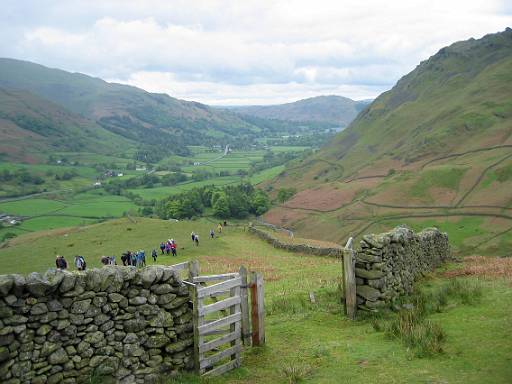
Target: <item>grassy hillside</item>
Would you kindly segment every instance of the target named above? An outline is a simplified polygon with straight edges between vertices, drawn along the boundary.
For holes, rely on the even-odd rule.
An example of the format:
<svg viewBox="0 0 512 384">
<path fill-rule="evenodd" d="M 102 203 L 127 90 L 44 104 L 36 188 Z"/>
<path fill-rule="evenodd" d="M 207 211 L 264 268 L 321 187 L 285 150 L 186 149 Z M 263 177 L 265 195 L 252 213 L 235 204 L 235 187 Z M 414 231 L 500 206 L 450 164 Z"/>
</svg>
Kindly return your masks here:
<svg viewBox="0 0 512 384">
<path fill-rule="evenodd" d="M 262 106 L 252 106 L 231 108 L 230 110 L 240 114 L 258 117 L 267 119 L 286 120 L 298 122 L 321 122 L 329 124 L 332 127 L 345 127 L 356 117 L 358 113 L 368 105 L 368 101 L 355 101 L 345 97 L 332 95 L 328 96 L 321 96 L 300 100 L 295 102 L 278 105 Z"/>
<path fill-rule="evenodd" d="M 295 187 L 300 192 L 290 200 L 267 215 L 267 219 L 273 223 L 292 227 L 311 236 L 342 242 L 350 235 L 359 235 L 365 230 L 384 229 L 406 220 L 414 226 L 433 224 L 449 229 L 450 235 L 455 236 L 470 229 L 470 233 L 455 249 L 464 253 L 475 252 L 508 255 L 512 240 L 512 180 L 510 169 L 512 162 L 512 75 L 512 29 L 503 32 L 454 44 L 441 50 L 399 81 L 391 90 L 381 95 L 326 147 L 301 162 L 290 165 L 272 186 L 274 191 L 284 187 Z"/>
<path fill-rule="evenodd" d="M 36 161 L 42 152 L 51 153 L 58 151 L 93 151 L 97 153 L 109 154 L 123 152 L 135 146 L 135 143 L 112 133 L 95 123 L 67 110 L 61 106 L 26 91 L 10 90 L 0 87 L 0 154 L 9 159 L 30 162 Z"/>
<path fill-rule="evenodd" d="M 427 319 L 442 328 L 444 333 L 443 352 L 437 355 L 418 358 L 410 348 L 374 329 L 375 322 L 368 320 L 350 321 L 343 316 L 340 301 L 341 264 L 333 258 L 291 253 L 277 249 L 244 231 L 243 227 L 226 226 L 222 235 L 214 240 L 208 240 L 208 230 L 216 224 L 207 220 L 175 222 L 137 218 L 137 222 L 121 219 L 74 229 L 62 229 L 24 235 L 10 241 L 8 245 L 0 249 L 0 273 L 43 271 L 54 265 L 55 254 L 60 253 L 71 263 L 74 254 L 85 255 L 89 267 L 99 267 L 101 255 L 119 255 L 127 249 L 144 249 L 148 252 L 169 237 L 176 239 L 178 246 L 178 257 L 158 256 L 158 263 L 167 265 L 198 258 L 203 274 L 234 272 L 243 264 L 253 271 L 262 271 L 265 280 L 266 346 L 261 348 L 247 348 L 243 353 L 242 367 L 217 378 L 202 380 L 192 375 L 176 379 L 166 378 L 167 383 L 230 383 L 334 383 L 338 382 L 363 383 L 509 383 L 512 372 L 510 361 L 512 345 L 509 341 L 511 295 L 509 285 L 512 265 L 501 260 L 494 260 L 494 268 L 474 268 L 477 259 L 471 259 L 457 265 L 452 265 L 423 280 L 420 288 L 438 293 L 451 284 L 452 276 L 464 275 L 467 271 L 474 275 L 463 282 L 481 288 L 482 299 L 468 304 L 455 297 L 448 297 L 445 305 Z M 193 246 L 189 238 L 191 230 L 197 232 L 202 240 L 199 247 Z M 309 302 L 310 293 L 314 294 L 316 303 Z M 148 265 L 154 262 L 148 257 Z"/>
</svg>

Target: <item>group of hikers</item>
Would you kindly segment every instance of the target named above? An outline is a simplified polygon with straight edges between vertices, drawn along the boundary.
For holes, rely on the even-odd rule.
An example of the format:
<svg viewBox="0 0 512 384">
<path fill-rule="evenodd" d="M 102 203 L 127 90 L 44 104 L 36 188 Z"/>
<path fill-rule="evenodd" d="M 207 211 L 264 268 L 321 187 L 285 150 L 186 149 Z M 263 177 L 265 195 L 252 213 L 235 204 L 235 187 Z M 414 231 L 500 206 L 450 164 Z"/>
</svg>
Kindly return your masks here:
<svg viewBox="0 0 512 384">
<path fill-rule="evenodd" d="M 121 259 L 123 266 L 129 266 L 142 267 L 146 266 L 145 250 L 141 250 L 134 252 L 128 250 L 122 254 Z M 167 241 L 161 242 L 159 247 L 162 255 L 166 254 L 168 255 L 177 256 L 177 242 L 173 239 L 168 239 Z M 77 270 L 82 271 L 86 270 L 87 265 L 84 256 L 76 255 L 74 258 L 74 263 Z M 68 266 L 67 262 L 63 256 L 57 254 L 55 263 L 58 270 L 66 270 Z M 117 265 L 116 258 L 115 256 L 102 256 L 100 260 L 103 265 Z M 192 231 L 191 236 L 192 241 L 195 246 L 199 246 L 199 235 Z M 151 255 L 153 259 L 153 263 L 157 261 L 158 253 L 156 249 L 153 249 Z M 222 223 L 218 223 L 217 230 L 218 234 L 222 234 L 223 227 Z M 214 239 L 216 235 L 215 231 L 212 227 L 210 230 L 210 239 Z M 224 227 L 228 224 L 224 221 Z"/>
<path fill-rule="evenodd" d="M 177 256 L 177 245 L 174 239 L 169 239 L 165 242 L 161 242 L 160 245 L 161 254 L 165 254 L 170 255 L 168 254 L 172 253 L 172 256 Z M 153 249 L 152 254 L 153 259 L 156 263 L 157 256 L 157 252 L 156 249 Z"/>
</svg>

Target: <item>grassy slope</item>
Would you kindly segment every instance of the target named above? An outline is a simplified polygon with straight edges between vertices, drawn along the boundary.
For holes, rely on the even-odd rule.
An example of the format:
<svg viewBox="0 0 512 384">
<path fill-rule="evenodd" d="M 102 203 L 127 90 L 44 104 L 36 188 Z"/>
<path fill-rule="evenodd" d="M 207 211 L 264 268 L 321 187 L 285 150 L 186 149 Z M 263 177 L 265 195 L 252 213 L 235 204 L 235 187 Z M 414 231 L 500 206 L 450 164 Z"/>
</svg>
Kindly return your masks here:
<svg viewBox="0 0 512 384">
<path fill-rule="evenodd" d="M 94 151 L 98 153 L 113 153 L 125 151 L 133 146 L 131 142 L 108 131 L 91 121 L 85 119 L 79 115 L 71 112 L 59 105 L 25 91 L 16 91 L 0 88 L 0 152 L 12 159 L 34 162 L 39 154 L 58 151 Z"/>
<path fill-rule="evenodd" d="M 242 264 L 263 272 L 265 277 L 266 323 L 267 347 L 245 351 L 242 367 L 222 377 L 208 381 L 208 383 L 288 383 L 289 379 L 282 371 L 287 366 L 306 372 L 303 382 L 320 383 L 346 382 L 355 383 L 508 383 L 512 375 L 510 361 L 512 350 L 508 335 L 510 326 L 509 309 L 512 304 L 512 296 L 508 284 L 499 280 L 483 283 L 485 287 L 483 301 L 475 306 L 456 305 L 452 303 L 446 310 L 433 316 L 433 320 L 440 323 L 447 334 L 445 353 L 433 358 L 416 359 L 399 342 L 386 339 L 382 333 L 376 333 L 367 321 L 352 322 L 342 318 L 336 288 L 339 283 L 341 267 L 338 261 L 331 258 L 295 254 L 276 249 L 244 232 L 242 228 L 227 227 L 221 237 L 214 240 L 207 239 L 208 230 L 216 224 L 206 220 L 175 222 L 143 219 L 135 223 L 123 219 L 82 228 L 29 234 L 12 241 L 9 247 L 0 249 L 0 273 L 42 271 L 53 265 L 55 253 L 63 253 L 69 261 L 74 254 L 84 254 L 90 267 L 98 266 L 100 255 L 119 254 L 126 249 L 152 249 L 162 240 L 172 236 L 179 243 L 178 257 L 159 256 L 158 263 L 170 264 L 196 258 L 200 260 L 202 273 L 217 273 L 234 271 Z M 188 236 L 192 230 L 201 235 L 200 247 L 193 247 Z M 318 305 L 307 304 L 310 290 L 316 293 Z M 437 277 L 429 279 L 428 284 L 435 286 L 445 278 Z M 197 379 L 189 378 L 179 382 L 198 383 Z"/>
<path fill-rule="evenodd" d="M 347 192 L 329 212 L 315 211 L 317 203 L 303 204 L 300 209 L 279 208 L 279 213 L 269 215 L 276 224 L 284 222 L 298 230 L 300 234 L 344 242 L 349 235 L 357 235 L 374 223 L 369 229 L 386 228 L 407 218 L 416 222 L 443 225 L 453 219 L 455 214 L 478 214 L 482 220 L 487 239 L 512 227 L 512 178 L 508 169 L 512 161 L 512 89 L 509 85 L 512 78 L 512 29 L 505 32 L 454 44 L 441 50 L 399 81 L 393 89 L 381 95 L 344 131 L 337 136 L 333 142 L 301 163 L 292 164 L 273 183 L 274 189 L 292 186 L 306 191 L 320 184 L 329 189 Z M 478 249 L 489 254 L 494 248 L 486 249 L 490 242 Z M 288 218 L 297 212 L 301 214 L 297 220 Z M 422 220 L 418 215 L 438 216 Z M 451 236 L 458 236 L 457 230 L 452 230 Z M 504 237 L 506 245 L 510 246 L 508 237 Z"/>
</svg>

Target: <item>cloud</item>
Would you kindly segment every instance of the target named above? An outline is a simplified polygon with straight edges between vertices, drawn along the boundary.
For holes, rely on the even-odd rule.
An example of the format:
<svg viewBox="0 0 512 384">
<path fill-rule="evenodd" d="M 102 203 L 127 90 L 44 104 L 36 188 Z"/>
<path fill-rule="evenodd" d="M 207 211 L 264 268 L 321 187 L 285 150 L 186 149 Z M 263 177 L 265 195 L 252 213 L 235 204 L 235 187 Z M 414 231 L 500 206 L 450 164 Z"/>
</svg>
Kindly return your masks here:
<svg viewBox="0 0 512 384">
<path fill-rule="evenodd" d="M 505 1 L 481 0 L 424 0 L 384 2 L 380 0 L 326 1 L 262 1 L 246 0 L 242 2 L 216 0 L 208 1 L 155 1 L 72 1 L 60 2 L 48 0 L 29 2 L 7 1 L 0 19 L 0 32 L 5 37 L 0 44 L 0 55 L 25 59 L 68 70 L 79 71 L 187 99 L 220 104 L 277 103 L 325 93 L 334 93 L 355 98 L 373 97 L 388 89 L 402 76 L 442 47 L 455 41 L 502 30 L 512 22 L 512 17 Z"/>
</svg>

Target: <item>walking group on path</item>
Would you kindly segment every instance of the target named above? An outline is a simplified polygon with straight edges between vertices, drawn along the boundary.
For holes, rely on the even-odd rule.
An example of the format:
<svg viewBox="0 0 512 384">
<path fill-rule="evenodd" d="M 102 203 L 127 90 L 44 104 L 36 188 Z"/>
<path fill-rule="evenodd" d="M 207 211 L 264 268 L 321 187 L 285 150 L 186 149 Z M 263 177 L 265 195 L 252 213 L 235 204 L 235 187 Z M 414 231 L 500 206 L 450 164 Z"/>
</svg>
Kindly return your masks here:
<svg viewBox="0 0 512 384">
<path fill-rule="evenodd" d="M 133 266 L 141 268 L 146 266 L 145 250 L 141 250 L 133 252 L 128 250 L 122 254 L 121 259 L 123 266 Z M 161 251 L 161 255 L 167 255 L 172 254 L 173 258 L 177 256 L 177 242 L 172 238 L 160 243 L 159 247 Z M 76 255 L 74 258 L 74 264 L 77 270 L 82 271 L 86 270 L 87 265 L 84 256 Z M 58 270 L 66 270 L 68 266 L 67 262 L 63 256 L 57 254 L 55 263 Z M 116 258 L 115 256 L 102 256 L 100 260 L 103 265 L 117 265 Z M 199 247 L 199 235 L 192 231 L 191 236 L 192 242 L 195 246 Z M 153 249 L 151 255 L 155 264 L 158 257 L 158 253 L 156 249 Z M 218 235 L 222 233 L 223 227 L 222 223 L 218 223 L 217 228 Z M 210 239 L 215 239 L 216 235 L 215 231 L 212 227 L 210 230 Z M 224 221 L 224 227 L 228 224 Z"/>
</svg>

